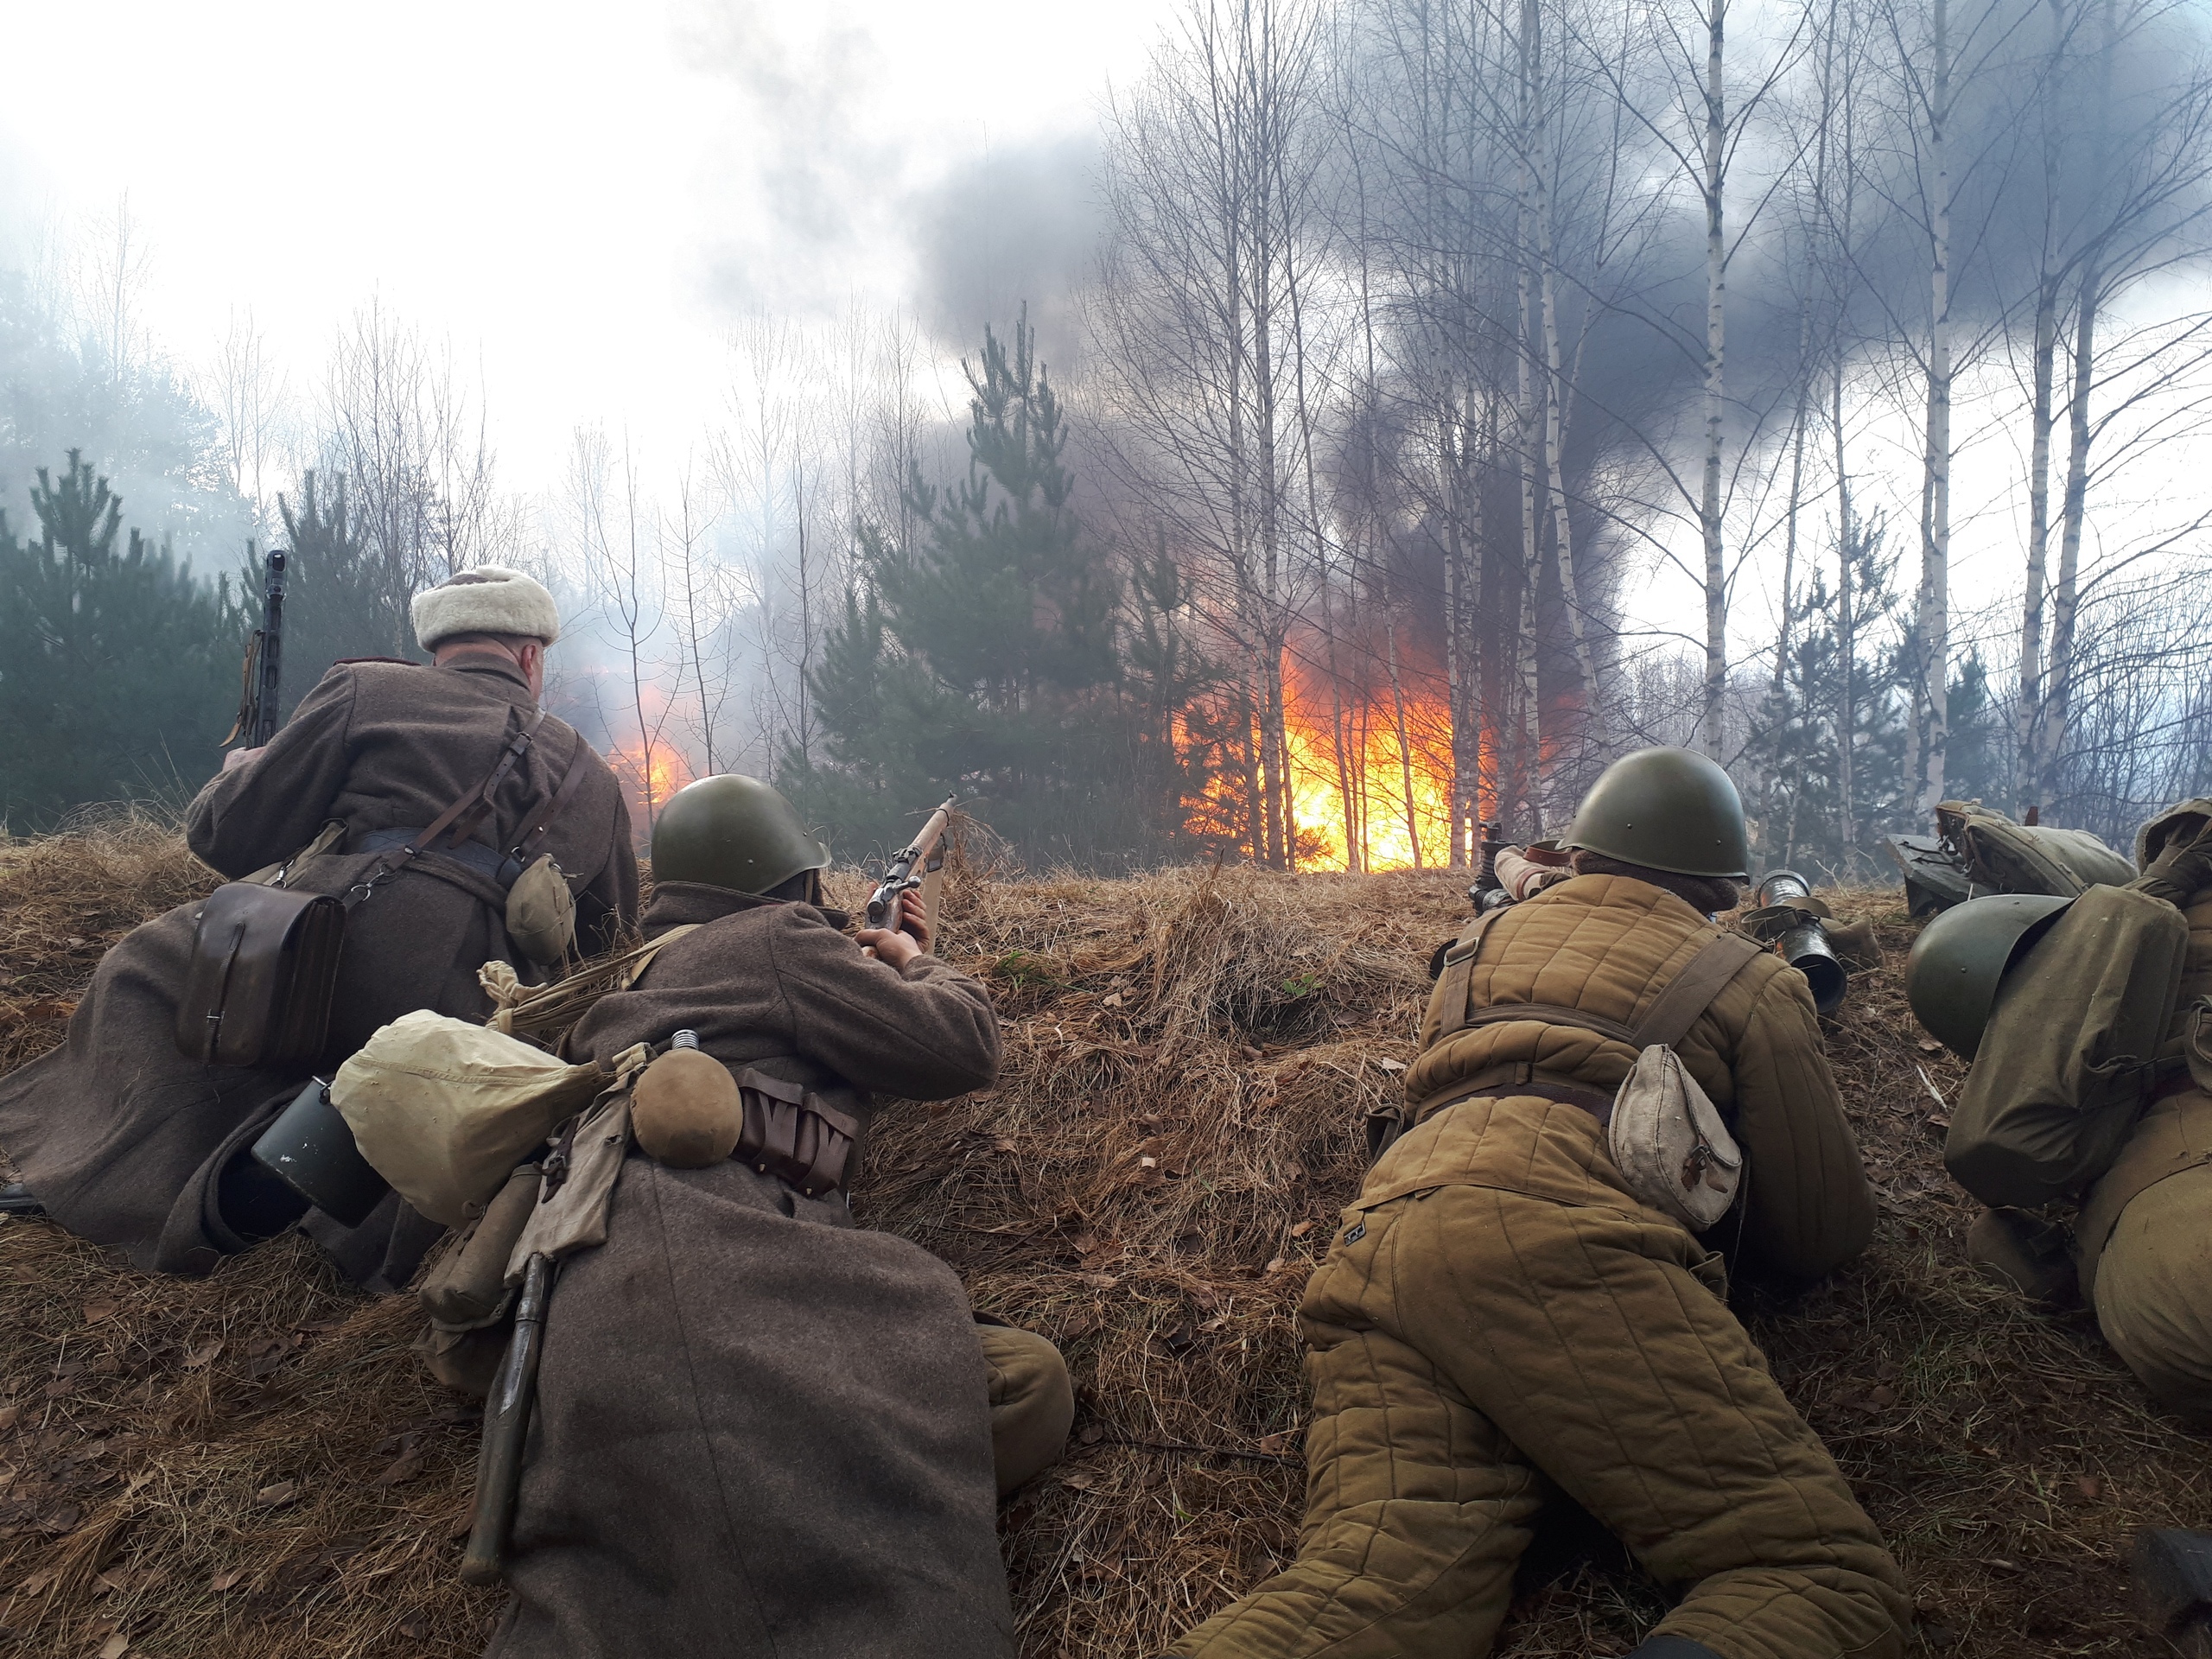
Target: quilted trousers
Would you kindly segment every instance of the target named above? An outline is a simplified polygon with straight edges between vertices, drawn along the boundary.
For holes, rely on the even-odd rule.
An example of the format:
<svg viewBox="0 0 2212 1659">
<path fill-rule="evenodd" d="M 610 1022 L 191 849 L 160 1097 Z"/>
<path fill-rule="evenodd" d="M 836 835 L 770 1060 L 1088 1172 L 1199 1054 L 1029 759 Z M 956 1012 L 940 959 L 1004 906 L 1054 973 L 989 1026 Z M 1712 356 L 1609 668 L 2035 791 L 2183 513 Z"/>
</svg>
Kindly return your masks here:
<svg viewBox="0 0 2212 1659">
<path fill-rule="evenodd" d="M 1300 1314 L 1313 1393 L 1306 1512 L 1295 1563 L 1181 1639 L 1171 1651 L 1191 1659 L 1480 1659 L 1491 1653 L 1531 1526 L 1554 1484 L 1618 1535 L 1651 1575 L 1683 1593 L 1655 1636 L 1701 1643 L 1723 1659 L 1803 1659 L 1901 1655 L 1911 1611 L 1898 1569 L 1821 1442 L 1779 1391 L 1755 1344 L 1707 1281 L 1719 1266 L 1685 1230 L 1649 1211 L 1447 1185 L 1354 1211 L 1309 1285 Z"/>
</svg>

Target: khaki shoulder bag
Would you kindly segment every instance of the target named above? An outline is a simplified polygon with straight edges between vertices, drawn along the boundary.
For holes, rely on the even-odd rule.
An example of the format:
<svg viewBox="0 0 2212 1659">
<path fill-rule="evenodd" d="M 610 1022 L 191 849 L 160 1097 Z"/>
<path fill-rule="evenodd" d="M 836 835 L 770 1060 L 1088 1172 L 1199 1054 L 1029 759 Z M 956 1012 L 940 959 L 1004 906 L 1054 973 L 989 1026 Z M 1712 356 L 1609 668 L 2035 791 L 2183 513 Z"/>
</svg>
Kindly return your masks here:
<svg viewBox="0 0 2212 1659">
<path fill-rule="evenodd" d="M 531 744 L 545 716 L 542 710 L 504 744 L 499 760 L 480 784 L 460 795 L 426 830 L 383 856 L 367 876 L 340 898 L 287 889 L 283 885 L 295 856 L 268 884 L 235 880 L 217 888 L 200 907 L 176 1016 L 175 1040 L 184 1057 L 207 1065 L 289 1068 L 311 1065 L 322 1055 L 348 914 L 411 861 L 449 833 L 454 848 L 465 842 L 492 809 L 493 795 Z M 530 843 L 542 838 L 550 818 L 550 810 Z"/>
<path fill-rule="evenodd" d="M 2015 823 L 2005 815 L 1975 802 L 1946 801 L 1937 806 L 1936 821 L 1941 839 L 1955 849 L 1976 885 L 2000 893 L 2074 896 L 2095 885 L 2123 886 L 2136 874 L 2127 860 L 2089 831 Z"/>
</svg>

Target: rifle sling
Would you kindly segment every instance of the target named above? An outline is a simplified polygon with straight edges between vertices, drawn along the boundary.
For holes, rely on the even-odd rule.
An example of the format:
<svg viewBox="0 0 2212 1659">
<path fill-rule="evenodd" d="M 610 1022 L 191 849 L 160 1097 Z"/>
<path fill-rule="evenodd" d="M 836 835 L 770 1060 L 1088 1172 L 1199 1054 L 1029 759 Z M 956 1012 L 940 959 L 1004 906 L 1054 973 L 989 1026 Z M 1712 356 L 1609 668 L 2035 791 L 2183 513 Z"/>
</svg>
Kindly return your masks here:
<svg viewBox="0 0 2212 1659">
<path fill-rule="evenodd" d="M 561 809 L 584 773 L 590 748 L 579 732 L 576 735 L 569 761 L 557 785 L 537 816 L 535 826 L 515 847 L 512 855 L 518 864 L 527 867 L 554 824 Z"/>
</svg>

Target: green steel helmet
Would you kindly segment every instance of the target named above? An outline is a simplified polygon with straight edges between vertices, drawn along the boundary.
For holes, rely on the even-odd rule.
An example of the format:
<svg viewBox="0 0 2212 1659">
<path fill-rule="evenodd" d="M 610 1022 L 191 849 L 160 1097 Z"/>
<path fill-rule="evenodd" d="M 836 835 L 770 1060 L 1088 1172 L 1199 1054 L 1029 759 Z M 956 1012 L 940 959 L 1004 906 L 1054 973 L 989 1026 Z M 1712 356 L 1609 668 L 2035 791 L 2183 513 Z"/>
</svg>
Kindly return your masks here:
<svg viewBox="0 0 2212 1659">
<path fill-rule="evenodd" d="M 1911 948 L 1904 971 L 1905 993 L 1915 1016 L 1928 1032 L 1965 1060 L 1974 1059 L 2005 975 L 2073 901 L 2071 898 L 2039 894 L 2004 894 L 1972 899 L 1946 909 L 1928 923 Z"/>
<path fill-rule="evenodd" d="M 1720 766 L 1702 753 L 1680 747 L 1654 747 L 1628 754 L 1608 766 L 1585 797 L 1561 845 L 1673 874 L 1739 881 L 1748 880 L 1749 845 L 1745 822 L 1738 792 Z"/>
<path fill-rule="evenodd" d="M 651 853 L 655 881 L 700 883 L 748 893 L 763 893 L 804 871 L 824 869 L 830 861 L 828 849 L 812 837 L 797 811 L 780 792 L 764 781 L 739 773 L 702 777 L 676 792 L 662 810 L 654 826 Z"/>
</svg>

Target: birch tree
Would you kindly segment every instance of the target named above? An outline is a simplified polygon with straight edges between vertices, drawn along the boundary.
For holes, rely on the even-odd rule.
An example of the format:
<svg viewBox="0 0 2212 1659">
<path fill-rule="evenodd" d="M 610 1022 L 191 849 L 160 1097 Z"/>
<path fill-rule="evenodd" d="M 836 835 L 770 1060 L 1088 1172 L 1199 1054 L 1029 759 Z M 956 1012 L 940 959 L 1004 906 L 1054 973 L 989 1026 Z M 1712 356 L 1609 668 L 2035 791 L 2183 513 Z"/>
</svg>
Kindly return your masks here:
<svg viewBox="0 0 2212 1659">
<path fill-rule="evenodd" d="M 1325 134 L 1318 104 L 1317 10 L 1304 0 L 1197 0 L 1157 53 L 1144 86 L 1109 109 L 1109 155 L 1103 182 L 1112 232 L 1092 320 L 1101 397 L 1113 426 L 1108 450 L 1120 473 L 1184 546 L 1205 555 L 1194 588 L 1240 649 L 1256 728 L 1248 796 L 1253 855 L 1279 868 L 1294 864 L 1298 835 L 1287 726 L 1285 645 L 1311 590 L 1312 572 L 1297 543 L 1294 393 L 1308 330 L 1290 327 L 1290 289 L 1321 263 L 1325 236 L 1314 191 Z"/>
</svg>

